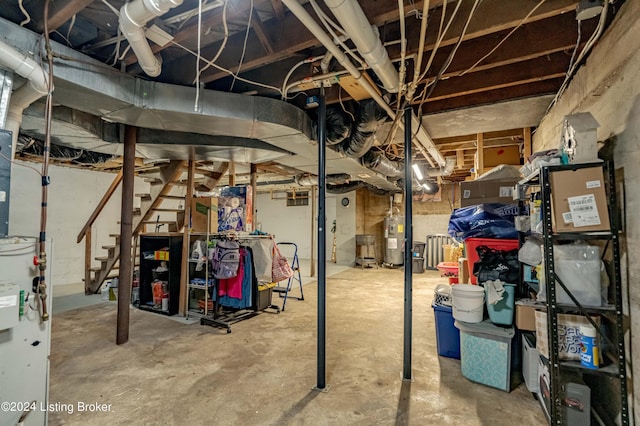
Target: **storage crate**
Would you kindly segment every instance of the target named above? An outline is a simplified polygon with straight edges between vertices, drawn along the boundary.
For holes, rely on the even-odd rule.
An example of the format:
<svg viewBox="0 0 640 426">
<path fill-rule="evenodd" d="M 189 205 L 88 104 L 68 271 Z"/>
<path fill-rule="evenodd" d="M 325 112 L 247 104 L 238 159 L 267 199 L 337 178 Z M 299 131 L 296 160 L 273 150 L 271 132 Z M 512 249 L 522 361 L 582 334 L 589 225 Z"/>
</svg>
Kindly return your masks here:
<svg viewBox="0 0 640 426">
<path fill-rule="evenodd" d="M 495 324 L 511 326 L 513 324 L 515 304 L 515 289 L 516 285 L 505 283 L 504 288 L 503 298 L 495 304 L 490 304 L 488 297 L 485 297 L 490 321 Z M 485 282 L 485 289 L 487 285 Z"/>
<path fill-rule="evenodd" d="M 469 238 L 465 240 L 465 250 L 468 261 L 470 279 L 472 284 L 477 284 L 477 277 L 473 275 L 474 264 L 479 261 L 479 257 L 477 253 L 476 248 L 480 246 L 486 246 L 493 249 L 501 251 L 506 251 L 518 249 L 518 239 L 500 239 L 478 238 Z"/>
<path fill-rule="evenodd" d="M 520 363 L 519 350 L 513 344 L 516 339 L 516 330 L 512 327 L 507 328 L 495 326 L 490 321 L 486 320 L 480 323 L 468 323 L 460 321 L 455 321 L 455 325 L 460 331 L 460 343 L 461 369 L 463 376 L 472 381 L 496 388 L 508 392 L 521 382 L 521 378 L 518 374 Z"/>
<path fill-rule="evenodd" d="M 454 325 L 454 320 L 452 314 L 452 307 L 448 306 L 432 305 L 434 311 L 436 330 L 436 339 L 438 354 L 442 356 L 456 359 L 460 359 L 460 332 Z"/>
<path fill-rule="evenodd" d="M 528 390 L 536 393 L 540 391 L 540 387 L 538 377 L 538 367 L 539 353 L 536 348 L 536 341 L 535 336 L 531 333 L 523 333 L 522 344 L 522 370 L 525 383 Z"/>
</svg>

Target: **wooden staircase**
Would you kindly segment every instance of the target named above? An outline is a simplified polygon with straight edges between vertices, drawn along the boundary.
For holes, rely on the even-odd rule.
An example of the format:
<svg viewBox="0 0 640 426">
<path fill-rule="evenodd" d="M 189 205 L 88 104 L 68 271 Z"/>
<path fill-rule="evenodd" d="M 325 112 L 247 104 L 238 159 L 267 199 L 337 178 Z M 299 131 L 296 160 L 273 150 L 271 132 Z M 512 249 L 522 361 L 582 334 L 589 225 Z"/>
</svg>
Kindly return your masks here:
<svg viewBox="0 0 640 426">
<path fill-rule="evenodd" d="M 145 226 L 164 226 L 162 232 L 179 232 L 184 222 L 184 209 L 162 207 L 162 203 L 166 200 L 185 200 L 182 197 L 170 194 L 171 189 L 176 185 L 182 174 L 185 165 L 185 161 L 171 161 L 168 165 L 162 168 L 157 177 L 146 179 L 150 186 L 149 193 L 134 194 L 140 199 L 140 208 L 134 209 L 132 222 L 134 243 L 132 252 L 137 249 L 136 241 L 139 234 L 145 231 Z M 85 226 L 78 236 L 78 243 L 85 239 L 85 294 L 91 294 L 99 292 L 102 285 L 107 279 L 118 277 L 117 270 L 119 266 L 120 248 L 120 234 L 109 234 L 114 240 L 114 244 L 101 246 L 106 253 L 91 259 L 91 226 L 110 197 L 120 183 L 122 177 L 120 173 L 112 184 Z M 158 213 L 176 213 L 176 221 L 152 219 Z M 100 266 L 93 266 L 93 260 L 100 262 Z M 135 256 L 133 264 L 136 265 L 137 253 L 131 253 Z"/>
</svg>

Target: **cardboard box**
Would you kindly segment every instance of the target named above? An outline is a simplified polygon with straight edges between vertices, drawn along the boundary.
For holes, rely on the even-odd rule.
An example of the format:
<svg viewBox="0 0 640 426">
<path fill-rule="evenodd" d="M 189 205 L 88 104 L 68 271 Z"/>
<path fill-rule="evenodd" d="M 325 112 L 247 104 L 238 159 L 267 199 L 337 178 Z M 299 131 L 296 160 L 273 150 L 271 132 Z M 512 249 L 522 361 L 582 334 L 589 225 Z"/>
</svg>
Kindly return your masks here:
<svg viewBox="0 0 640 426">
<path fill-rule="evenodd" d="M 510 146 L 487 148 L 483 149 L 483 160 L 485 168 L 491 168 L 502 164 L 515 165 L 520 165 L 520 150 L 518 145 L 510 145 Z"/>
<path fill-rule="evenodd" d="M 516 301 L 515 314 L 515 320 L 516 326 L 519 330 L 534 331 L 536 330 L 536 326 L 535 311 L 537 306 L 538 308 L 541 304 L 532 299 L 523 299 Z"/>
<path fill-rule="evenodd" d="M 230 230 L 252 232 L 252 214 L 253 208 L 251 187 L 242 186 L 236 186 L 234 187 L 225 187 L 221 190 L 218 202 L 218 231 L 226 231 Z"/>
<path fill-rule="evenodd" d="M 609 231 L 610 227 L 607 199 L 605 189 L 602 167 L 593 167 L 574 170 L 553 171 L 550 175 L 550 183 L 552 191 L 552 201 L 553 223 L 554 232 L 576 232 Z"/>
<path fill-rule="evenodd" d="M 567 360 L 580 361 L 581 341 L 579 329 L 580 325 L 589 325 L 590 323 L 585 316 L 569 314 L 558 314 L 559 360 Z M 541 355 L 549 359 L 547 323 L 547 312 L 535 311 L 535 328 L 536 332 L 537 348 Z M 599 326 L 600 322 L 600 316 L 592 316 L 592 318 Z"/>
<path fill-rule="evenodd" d="M 513 190 L 515 185 L 519 179 L 498 179 L 496 180 L 461 182 L 461 207 L 465 207 L 480 204 L 494 203 L 513 204 Z"/>
<path fill-rule="evenodd" d="M 198 198 L 192 198 L 191 203 L 191 212 L 190 229 L 194 232 L 206 232 L 213 233 L 218 232 L 218 199 L 215 197 L 200 197 Z M 207 227 L 207 218 L 209 218 L 209 227 Z"/>
</svg>

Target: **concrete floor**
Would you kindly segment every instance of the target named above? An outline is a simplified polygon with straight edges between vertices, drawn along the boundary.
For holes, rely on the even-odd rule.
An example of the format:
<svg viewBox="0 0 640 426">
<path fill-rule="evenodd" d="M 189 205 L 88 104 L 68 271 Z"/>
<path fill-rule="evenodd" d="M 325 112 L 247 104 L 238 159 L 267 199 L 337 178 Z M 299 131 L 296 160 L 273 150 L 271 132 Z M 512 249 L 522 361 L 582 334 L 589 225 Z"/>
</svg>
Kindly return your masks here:
<svg viewBox="0 0 640 426">
<path fill-rule="evenodd" d="M 177 322 L 156 314 L 131 309 L 130 342 L 121 346 L 115 346 L 115 303 L 103 303 L 62 313 L 53 318 L 50 401 L 77 405 L 78 401 L 111 404 L 109 412 L 59 412 L 50 414 L 50 425 L 442 425 L 542 425 L 546 422 L 539 405 L 523 385 L 508 393 L 471 382 L 460 375 L 460 361 L 437 356 L 433 312 L 430 306 L 435 285 L 445 281 L 435 272 L 414 275 L 413 322 L 413 382 L 401 381 L 403 351 L 403 270 L 350 268 L 327 279 L 327 393 L 311 390 L 316 383 L 316 283 L 304 285 L 305 301 L 289 300 L 286 311 L 279 314 L 266 313 L 233 325 L 231 334 L 215 328 Z"/>
</svg>

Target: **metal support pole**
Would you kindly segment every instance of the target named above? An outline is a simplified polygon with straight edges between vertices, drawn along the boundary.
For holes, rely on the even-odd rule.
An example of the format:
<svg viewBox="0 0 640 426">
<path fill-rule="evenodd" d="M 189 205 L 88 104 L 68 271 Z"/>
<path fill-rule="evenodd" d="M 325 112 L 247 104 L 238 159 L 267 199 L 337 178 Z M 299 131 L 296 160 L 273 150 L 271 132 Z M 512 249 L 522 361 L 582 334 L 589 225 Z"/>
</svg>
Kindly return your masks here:
<svg viewBox="0 0 640 426">
<path fill-rule="evenodd" d="M 325 179 L 326 167 L 325 161 L 326 139 L 326 109 L 324 88 L 320 88 L 320 97 L 318 123 L 318 156 L 319 160 L 318 167 L 318 239 L 317 243 L 318 261 L 318 273 L 317 286 L 318 292 L 317 309 L 318 313 L 317 322 L 317 379 L 316 390 L 324 390 L 326 386 L 326 275 L 326 219 L 325 215 L 326 195 Z"/>
<path fill-rule="evenodd" d="M 256 164 L 250 163 L 250 181 L 252 201 L 252 221 L 251 225 L 252 227 L 252 231 L 256 230 L 258 225 L 257 212 L 257 173 L 258 173 Z"/>
<path fill-rule="evenodd" d="M 310 277 L 314 277 L 316 274 L 316 263 L 315 265 L 316 257 L 315 251 L 316 249 L 316 226 L 317 212 L 316 189 L 315 184 L 311 189 L 312 214 L 311 217 L 311 248 L 310 271 Z"/>
<path fill-rule="evenodd" d="M 412 225 L 412 178 L 411 155 L 412 137 L 411 128 L 412 110 L 410 105 L 407 105 L 405 109 L 404 153 L 405 171 L 405 190 L 404 195 L 405 207 L 404 258 L 404 345 L 403 368 L 403 380 L 411 380 L 412 376 L 411 368 L 412 342 L 412 242 L 413 238 Z"/>
<path fill-rule="evenodd" d="M 118 294 L 117 327 L 116 345 L 127 343 L 129 336 L 129 306 L 131 297 L 132 277 L 132 261 L 131 248 L 133 228 L 132 226 L 133 212 L 134 182 L 135 153 L 137 133 L 137 127 L 125 126 L 123 169 L 121 213 L 120 248 L 120 259 Z"/>
</svg>

